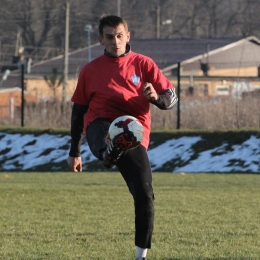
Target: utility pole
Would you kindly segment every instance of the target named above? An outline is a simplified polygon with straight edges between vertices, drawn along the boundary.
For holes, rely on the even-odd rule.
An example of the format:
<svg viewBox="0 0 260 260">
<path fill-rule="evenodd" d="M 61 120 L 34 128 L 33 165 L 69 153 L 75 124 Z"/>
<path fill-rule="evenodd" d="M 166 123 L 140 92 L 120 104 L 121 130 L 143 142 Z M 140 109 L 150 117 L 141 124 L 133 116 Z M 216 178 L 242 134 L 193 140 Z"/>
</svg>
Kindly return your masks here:
<svg viewBox="0 0 260 260">
<path fill-rule="evenodd" d="M 160 5 L 158 5 L 156 11 L 157 16 L 156 23 L 156 38 L 159 39 L 160 39 L 160 32 L 161 18 L 160 20 L 161 13 L 161 9 Z"/>
<path fill-rule="evenodd" d="M 120 18 L 121 14 L 121 0 L 117 0 L 117 16 L 119 16 Z"/>
<path fill-rule="evenodd" d="M 177 73 L 177 95 L 178 99 L 177 108 L 177 129 L 180 129 L 181 125 L 180 123 L 181 121 L 180 115 L 181 117 L 180 108 L 180 94 L 181 90 L 180 87 L 181 89 L 180 78 L 180 62 L 178 62 Z"/>
<path fill-rule="evenodd" d="M 67 0 L 66 3 L 66 12 L 65 31 L 65 39 L 64 58 L 64 66 L 63 77 L 64 75 L 63 84 L 62 99 L 62 103 L 63 113 L 64 111 L 66 102 L 67 90 L 68 71 L 68 61 L 69 43 L 69 21 L 70 7 L 69 0 Z"/>
<path fill-rule="evenodd" d="M 18 56 L 18 54 L 20 46 L 22 46 L 21 32 L 20 29 L 17 33 L 16 45 L 15 52 L 15 56 Z"/>
<path fill-rule="evenodd" d="M 21 127 L 24 127 L 24 102 L 25 104 L 24 99 L 25 101 L 24 96 L 24 63 L 22 63 L 21 68 Z"/>
<path fill-rule="evenodd" d="M 88 62 L 91 62 L 91 38 L 92 26 L 91 24 L 87 24 L 84 29 L 88 34 Z"/>
</svg>

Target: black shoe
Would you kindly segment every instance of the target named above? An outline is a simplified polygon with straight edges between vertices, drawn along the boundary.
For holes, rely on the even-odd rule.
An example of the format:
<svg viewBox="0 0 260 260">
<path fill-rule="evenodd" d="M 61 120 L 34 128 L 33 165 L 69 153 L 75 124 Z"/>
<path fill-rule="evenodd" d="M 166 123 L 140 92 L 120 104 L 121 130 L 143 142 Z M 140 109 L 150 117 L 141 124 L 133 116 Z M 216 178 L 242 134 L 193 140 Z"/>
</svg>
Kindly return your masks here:
<svg viewBox="0 0 260 260">
<path fill-rule="evenodd" d="M 136 141 L 136 138 L 131 131 L 124 131 L 124 132 L 114 137 L 110 142 L 106 150 L 104 159 L 103 163 L 106 168 L 112 168 L 116 163 L 123 153 L 126 151 L 137 147 L 137 146 L 141 143 Z"/>
</svg>

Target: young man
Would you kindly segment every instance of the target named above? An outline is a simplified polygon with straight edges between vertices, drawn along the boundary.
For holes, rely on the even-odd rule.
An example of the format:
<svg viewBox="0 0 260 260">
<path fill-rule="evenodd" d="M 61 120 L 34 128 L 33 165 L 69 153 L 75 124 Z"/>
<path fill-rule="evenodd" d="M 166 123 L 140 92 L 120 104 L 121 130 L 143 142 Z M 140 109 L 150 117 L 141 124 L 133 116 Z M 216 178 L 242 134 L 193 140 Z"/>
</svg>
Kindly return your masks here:
<svg viewBox="0 0 260 260">
<path fill-rule="evenodd" d="M 100 42 L 105 48 L 103 55 L 84 66 L 80 74 L 75 92 L 72 98 L 73 106 L 71 124 L 71 147 L 67 161 L 69 166 L 74 172 L 82 170 L 82 160 L 80 156 L 80 149 L 82 132 L 85 132 L 88 144 L 94 156 L 103 161 L 105 167 L 110 168 L 116 165 L 125 181 L 134 200 L 135 212 L 135 232 L 136 260 L 146 260 L 147 249 L 151 248 L 151 242 L 154 220 L 154 198 L 151 168 L 147 153 L 149 142 L 151 120 L 150 115 L 150 102 L 163 110 L 172 108 L 177 101 L 174 88 L 151 59 L 143 55 L 132 52 L 129 44 L 130 34 L 126 21 L 118 16 L 110 15 L 101 18 L 99 24 Z M 144 126 L 144 138 L 140 145 L 134 141 L 130 131 L 118 136 L 108 142 L 106 138 L 109 126 L 113 120 L 122 115 L 130 115 L 136 117 Z M 131 150 L 122 147 L 125 141 L 131 144 Z"/>
</svg>

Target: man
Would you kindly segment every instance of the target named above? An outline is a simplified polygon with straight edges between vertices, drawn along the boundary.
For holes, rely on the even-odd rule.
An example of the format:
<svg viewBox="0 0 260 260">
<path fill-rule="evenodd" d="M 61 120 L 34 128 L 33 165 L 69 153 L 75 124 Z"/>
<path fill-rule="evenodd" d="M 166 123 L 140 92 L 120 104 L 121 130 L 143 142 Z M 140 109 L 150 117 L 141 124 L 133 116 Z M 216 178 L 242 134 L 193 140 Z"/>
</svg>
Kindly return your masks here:
<svg viewBox="0 0 260 260">
<path fill-rule="evenodd" d="M 163 110 L 172 108 L 177 101 L 174 88 L 151 59 L 145 56 L 132 52 L 129 44 L 130 34 L 126 21 L 118 16 L 110 15 L 101 18 L 99 25 L 99 41 L 105 48 L 104 55 L 85 65 L 80 74 L 75 92 L 72 98 L 73 106 L 71 124 L 71 147 L 67 161 L 69 166 L 74 172 L 82 170 L 82 160 L 80 156 L 80 149 L 82 132 L 85 132 L 88 144 L 94 156 L 103 161 L 105 167 L 110 168 L 116 165 L 124 179 L 134 199 L 135 211 L 135 232 L 136 260 L 146 260 L 147 249 L 151 248 L 154 218 L 154 198 L 151 169 L 147 153 L 149 141 L 151 119 L 150 114 L 150 102 Z M 108 130 L 109 126 L 114 119 L 123 115 L 130 115 L 136 117 L 144 126 L 144 138 L 140 145 L 134 139 L 130 131 L 117 136 L 112 140 L 107 139 Z M 122 146 L 126 141 L 131 144 L 131 151 Z"/>
</svg>

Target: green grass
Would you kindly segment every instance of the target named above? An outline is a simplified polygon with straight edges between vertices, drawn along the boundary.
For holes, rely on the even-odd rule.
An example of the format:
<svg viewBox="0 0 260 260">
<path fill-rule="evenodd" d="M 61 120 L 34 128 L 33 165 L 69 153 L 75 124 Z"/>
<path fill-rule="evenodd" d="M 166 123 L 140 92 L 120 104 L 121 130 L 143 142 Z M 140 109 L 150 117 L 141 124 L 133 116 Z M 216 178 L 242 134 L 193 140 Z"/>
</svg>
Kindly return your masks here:
<svg viewBox="0 0 260 260">
<path fill-rule="evenodd" d="M 93 260 L 134 260 L 135 248 L 133 242 L 134 236 L 133 201 L 119 173 L 19 173 L 0 173 L 0 260 L 58 260 L 76 259 Z M 209 260 L 246 259 L 260 259 L 260 209 L 259 205 L 260 189 L 260 175 L 228 174 L 180 174 L 154 173 L 154 180 L 156 215 L 152 250 L 148 252 L 149 260 L 205 259 Z"/>
</svg>

